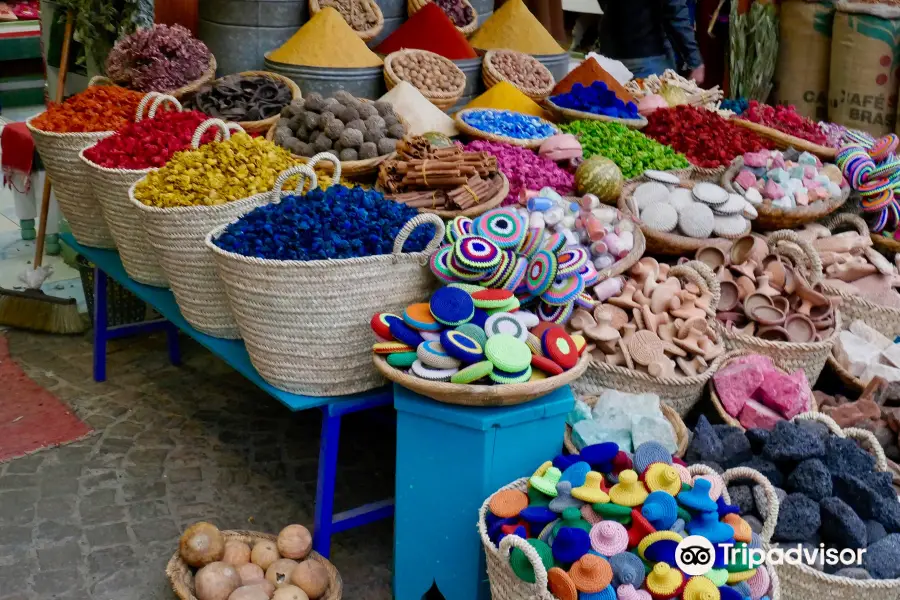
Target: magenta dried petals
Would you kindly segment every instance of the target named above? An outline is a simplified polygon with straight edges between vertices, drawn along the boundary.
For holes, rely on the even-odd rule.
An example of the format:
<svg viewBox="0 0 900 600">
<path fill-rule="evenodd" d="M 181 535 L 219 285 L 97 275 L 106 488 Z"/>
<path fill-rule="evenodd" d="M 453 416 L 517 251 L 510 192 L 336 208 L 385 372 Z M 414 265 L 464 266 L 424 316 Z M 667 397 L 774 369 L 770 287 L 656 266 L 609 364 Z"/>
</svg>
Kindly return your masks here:
<svg viewBox="0 0 900 600">
<path fill-rule="evenodd" d="M 488 152 L 497 158 L 500 171 L 509 179 L 510 191 L 502 205 L 517 204 L 522 190 L 539 190 L 544 187 L 551 187 L 561 195 L 572 195 L 574 191 L 574 175 L 566 171 L 550 160 L 539 156 L 531 150 L 507 144 L 480 140 L 472 142 L 465 146 L 465 151 L 476 152 Z"/>
<path fill-rule="evenodd" d="M 108 55 L 106 66 L 107 76 L 116 84 L 139 91 L 173 91 L 200 78 L 209 68 L 211 53 L 205 44 L 191 35 L 190 31 L 179 25 L 156 25 L 148 29 L 140 29 L 118 41 Z"/>
</svg>

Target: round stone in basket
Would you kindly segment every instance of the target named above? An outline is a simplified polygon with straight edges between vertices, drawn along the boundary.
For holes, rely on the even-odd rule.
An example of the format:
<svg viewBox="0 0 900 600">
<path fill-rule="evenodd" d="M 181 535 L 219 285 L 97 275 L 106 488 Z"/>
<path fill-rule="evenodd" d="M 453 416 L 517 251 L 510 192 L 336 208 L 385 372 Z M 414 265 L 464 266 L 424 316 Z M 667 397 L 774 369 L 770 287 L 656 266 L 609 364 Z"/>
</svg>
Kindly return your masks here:
<svg viewBox="0 0 900 600">
<path fill-rule="evenodd" d="M 511 50 L 489 50 L 484 57 L 482 69 L 482 78 L 487 89 L 502 81 L 506 81 L 510 83 L 532 99 L 539 102 L 550 95 L 555 85 L 554 77 L 547 67 L 531 55 Z"/>
<path fill-rule="evenodd" d="M 433 104 L 445 111 L 454 106 L 462 95 L 466 84 L 466 77 L 462 70 L 450 60 L 435 53 L 423 50 L 401 50 L 390 54 L 384 59 L 384 79 L 389 90 L 402 81 L 406 81 L 415 87 Z"/>
</svg>

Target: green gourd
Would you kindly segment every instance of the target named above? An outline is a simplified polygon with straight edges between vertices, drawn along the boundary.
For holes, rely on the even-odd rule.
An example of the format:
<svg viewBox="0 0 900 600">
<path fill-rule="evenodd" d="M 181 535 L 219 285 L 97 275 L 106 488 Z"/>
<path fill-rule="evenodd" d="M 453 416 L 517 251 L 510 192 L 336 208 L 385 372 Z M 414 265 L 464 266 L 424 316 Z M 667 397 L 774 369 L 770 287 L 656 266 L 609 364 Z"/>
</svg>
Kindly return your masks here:
<svg viewBox="0 0 900 600">
<path fill-rule="evenodd" d="M 622 172 L 613 161 L 601 155 L 597 155 L 584 161 L 576 170 L 575 181 L 579 194 L 594 194 L 603 202 L 609 204 L 615 204 L 622 191 L 624 180 Z"/>
</svg>

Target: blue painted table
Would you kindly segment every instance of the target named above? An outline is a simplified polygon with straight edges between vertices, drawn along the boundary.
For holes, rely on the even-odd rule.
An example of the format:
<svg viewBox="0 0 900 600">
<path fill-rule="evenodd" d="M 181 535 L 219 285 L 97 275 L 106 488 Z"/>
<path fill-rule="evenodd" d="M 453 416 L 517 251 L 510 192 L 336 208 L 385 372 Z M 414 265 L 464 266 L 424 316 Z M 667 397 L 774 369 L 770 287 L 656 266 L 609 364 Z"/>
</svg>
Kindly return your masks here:
<svg viewBox="0 0 900 600">
<path fill-rule="evenodd" d="M 304 396 L 281 391 L 264 381 L 251 363 L 243 341 L 217 338 L 199 332 L 186 322 L 169 290 L 137 283 L 128 276 L 116 251 L 80 246 L 70 234 L 60 234 L 64 242 L 95 265 L 94 292 L 94 380 L 106 381 L 106 348 L 108 340 L 157 331 L 166 331 L 170 358 L 173 364 L 179 364 L 178 331 L 187 334 L 263 390 L 293 411 L 319 408 L 323 414 L 314 523 L 314 549 L 325 557 L 330 555 L 331 535 L 394 515 L 394 504 L 391 498 L 337 514 L 333 513 L 335 482 L 341 418 L 347 414 L 390 405 L 393 396 L 389 387 L 349 396 L 325 397 Z M 109 327 L 107 317 L 107 290 L 108 276 L 154 308 L 164 318 L 153 321 Z"/>
<path fill-rule="evenodd" d="M 535 470 L 541 463 L 561 452 L 566 414 L 574 408 L 574 398 L 568 386 L 529 403 L 501 408 L 462 407 L 442 404 L 395 385 L 394 404 L 397 411 L 396 486 L 395 494 L 394 595 L 395 600 L 420 600 L 435 583 L 446 600 L 487 600 L 490 596 L 486 578 L 485 558 L 476 528 L 478 511 L 485 499 L 499 488 Z"/>
</svg>

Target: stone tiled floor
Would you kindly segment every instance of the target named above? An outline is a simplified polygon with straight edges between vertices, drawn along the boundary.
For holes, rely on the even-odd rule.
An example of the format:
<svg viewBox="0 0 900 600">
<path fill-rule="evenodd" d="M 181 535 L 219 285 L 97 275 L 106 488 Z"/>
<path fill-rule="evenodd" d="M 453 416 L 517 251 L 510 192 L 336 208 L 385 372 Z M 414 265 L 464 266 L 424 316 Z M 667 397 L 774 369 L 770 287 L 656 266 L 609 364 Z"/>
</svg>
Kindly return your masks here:
<svg viewBox="0 0 900 600">
<path fill-rule="evenodd" d="M 163 570 L 175 548 L 180 530 L 195 520 L 209 520 L 223 528 L 241 528 L 275 532 L 290 522 L 312 524 L 320 419 L 316 410 L 293 414 L 195 344 L 183 339 L 184 366 L 169 366 L 163 338 L 154 336 L 113 341 L 109 356 L 109 383 L 95 383 L 91 377 L 91 345 L 88 337 L 43 336 L 7 330 L 12 354 L 31 377 L 54 393 L 97 431 L 88 439 L 59 448 L 46 450 L 0 465 L 0 600 L 88 599 L 149 600 L 174 598 Z M 344 419 L 337 498 L 338 510 L 392 495 L 394 443 L 393 426 L 365 415 Z M 332 558 L 344 577 L 344 598 L 356 600 L 390 599 L 392 521 L 385 521 L 335 536 Z"/>
</svg>

